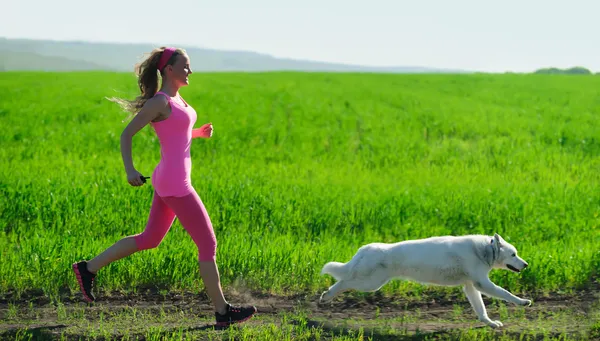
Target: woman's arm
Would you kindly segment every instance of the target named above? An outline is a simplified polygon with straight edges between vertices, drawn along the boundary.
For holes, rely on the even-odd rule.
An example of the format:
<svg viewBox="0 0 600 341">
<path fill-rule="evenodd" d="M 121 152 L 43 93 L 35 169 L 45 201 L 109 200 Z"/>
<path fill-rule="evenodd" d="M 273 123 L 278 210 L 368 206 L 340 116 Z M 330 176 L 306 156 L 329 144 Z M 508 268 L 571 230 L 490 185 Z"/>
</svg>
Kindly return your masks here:
<svg viewBox="0 0 600 341">
<path fill-rule="evenodd" d="M 140 186 L 144 183 L 141 178 L 141 174 L 136 170 L 133 164 L 132 153 L 132 140 L 134 135 L 153 120 L 159 116 L 168 103 L 166 99 L 162 96 L 158 96 L 148 100 L 140 111 L 130 122 L 123 131 L 120 138 L 121 146 L 121 152 L 124 165 L 127 174 L 128 182 L 133 186 Z"/>
</svg>

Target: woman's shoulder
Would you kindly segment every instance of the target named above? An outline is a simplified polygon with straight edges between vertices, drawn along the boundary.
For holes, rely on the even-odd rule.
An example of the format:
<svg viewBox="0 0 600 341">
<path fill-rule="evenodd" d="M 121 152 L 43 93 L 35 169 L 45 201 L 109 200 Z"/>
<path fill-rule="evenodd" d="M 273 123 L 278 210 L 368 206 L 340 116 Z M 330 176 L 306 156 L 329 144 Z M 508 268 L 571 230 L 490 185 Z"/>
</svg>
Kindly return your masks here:
<svg viewBox="0 0 600 341">
<path fill-rule="evenodd" d="M 161 93 L 157 93 L 157 94 L 147 100 L 144 106 L 151 110 L 160 109 L 167 107 L 170 101 L 169 97 L 165 94 Z"/>
<path fill-rule="evenodd" d="M 170 111 L 169 104 L 169 99 L 164 96 L 155 95 L 147 100 L 143 105 L 138 115 L 146 117 L 152 121 L 169 115 Z"/>
</svg>

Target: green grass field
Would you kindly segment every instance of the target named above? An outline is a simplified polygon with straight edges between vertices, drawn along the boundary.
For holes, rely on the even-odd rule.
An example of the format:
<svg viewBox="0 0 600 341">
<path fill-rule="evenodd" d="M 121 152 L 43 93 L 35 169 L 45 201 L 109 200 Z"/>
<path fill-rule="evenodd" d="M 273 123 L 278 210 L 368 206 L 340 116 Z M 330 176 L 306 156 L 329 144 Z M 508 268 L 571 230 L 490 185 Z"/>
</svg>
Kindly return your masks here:
<svg viewBox="0 0 600 341">
<path fill-rule="evenodd" d="M 600 77 L 545 75 L 407 75 L 267 73 L 263 74 L 194 74 L 182 94 L 198 113 L 197 127 L 209 121 L 214 124 L 214 138 L 193 140 L 193 181 L 209 212 L 218 240 L 217 254 L 224 291 L 288 297 L 301 294 L 316 298 L 333 281 L 318 274 L 325 261 L 347 261 L 362 244 L 375 241 L 388 242 L 446 234 L 499 234 L 517 247 L 530 266 L 521 274 L 493 271 L 490 277 L 496 283 L 520 296 L 571 295 L 594 288 L 600 267 L 600 158 L 600 135 L 596 121 L 600 112 Z M 46 296 L 56 305 L 66 300 L 82 301 L 70 265 L 75 261 L 94 256 L 125 235 L 142 232 L 148 216 L 153 190 L 150 185 L 136 188 L 127 184 L 118 141 L 127 115 L 104 97 L 137 95 L 136 79 L 130 74 L 92 73 L 1 73 L 0 78 L 0 216 L 0 288 L 5 304 L 0 321 L 11 316 L 9 305 L 26 307 L 29 297 Z M 195 245 L 177 221 L 158 248 L 138 253 L 102 269 L 97 282 L 101 295 L 129 295 L 149 289 L 162 293 L 202 292 Z M 415 283 L 394 281 L 375 294 L 350 293 L 339 299 L 364 299 L 375 295 L 413 302 L 456 295 L 456 303 L 467 303 L 459 288 L 425 287 Z M 149 126 L 134 137 L 134 164 L 140 172 L 149 176 L 160 158 L 158 141 Z M 281 339 L 268 320 L 233 337 Z M 474 338 L 486 339 L 491 331 L 470 330 Z M 476 320 L 466 304 L 467 321 Z M 600 329 L 591 321 L 586 330 Z M 306 339 L 322 339 L 310 334 Z"/>
</svg>

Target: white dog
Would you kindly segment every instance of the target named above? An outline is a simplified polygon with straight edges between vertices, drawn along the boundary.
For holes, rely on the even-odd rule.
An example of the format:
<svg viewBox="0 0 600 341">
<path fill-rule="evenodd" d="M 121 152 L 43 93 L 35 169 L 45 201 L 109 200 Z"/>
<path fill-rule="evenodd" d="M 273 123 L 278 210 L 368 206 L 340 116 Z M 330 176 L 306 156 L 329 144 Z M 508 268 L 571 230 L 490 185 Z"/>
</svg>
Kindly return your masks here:
<svg viewBox="0 0 600 341">
<path fill-rule="evenodd" d="M 400 278 L 427 284 L 446 286 L 461 286 L 471 305 L 481 321 L 494 328 L 502 326 L 501 321 L 493 321 L 488 317 L 482 298 L 481 293 L 523 306 L 531 305 L 531 301 L 514 295 L 490 281 L 488 274 L 494 268 L 511 270 L 518 273 L 529 265 L 517 255 L 516 248 L 496 233 L 493 237 L 481 235 L 453 236 L 434 237 L 425 239 L 404 241 L 397 243 L 373 243 L 362 246 L 348 263 L 330 262 L 324 265 L 321 274 L 329 274 L 338 281 L 321 295 L 320 302 L 329 302 L 337 295 L 347 290 L 370 291 L 377 291 L 391 279 Z"/>
</svg>

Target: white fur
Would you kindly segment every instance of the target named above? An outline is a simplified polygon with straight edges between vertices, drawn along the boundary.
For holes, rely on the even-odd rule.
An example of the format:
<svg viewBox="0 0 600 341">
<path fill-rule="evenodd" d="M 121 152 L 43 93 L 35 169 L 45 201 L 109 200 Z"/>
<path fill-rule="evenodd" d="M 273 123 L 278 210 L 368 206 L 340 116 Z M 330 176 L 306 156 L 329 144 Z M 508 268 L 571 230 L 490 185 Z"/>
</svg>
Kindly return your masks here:
<svg viewBox="0 0 600 341">
<path fill-rule="evenodd" d="M 529 265 L 518 256 L 515 247 L 498 235 L 493 236 L 475 235 L 434 237 L 417 240 L 411 240 L 395 243 L 373 243 L 362 246 L 348 263 L 330 262 L 324 265 L 321 274 L 329 274 L 338 281 L 321 295 L 320 302 L 329 302 L 337 295 L 347 290 L 370 291 L 377 291 L 390 280 L 396 278 L 410 280 L 426 284 L 446 286 L 461 286 L 471 305 L 481 321 L 494 328 L 502 326 L 501 321 L 493 321 L 488 317 L 481 294 L 501 299 L 518 305 L 527 306 L 531 304 L 530 300 L 519 298 L 490 281 L 489 272 L 493 269 L 506 269 L 519 272 Z"/>
</svg>

